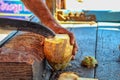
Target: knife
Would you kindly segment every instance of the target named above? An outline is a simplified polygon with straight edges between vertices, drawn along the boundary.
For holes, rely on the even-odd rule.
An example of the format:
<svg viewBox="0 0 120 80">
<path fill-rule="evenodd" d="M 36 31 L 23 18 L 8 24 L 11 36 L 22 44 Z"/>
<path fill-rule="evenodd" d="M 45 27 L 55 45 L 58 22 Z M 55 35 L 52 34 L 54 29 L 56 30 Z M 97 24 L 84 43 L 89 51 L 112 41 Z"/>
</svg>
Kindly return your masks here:
<svg viewBox="0 0 120 80">
<path fill-rule="evenodd" d="M 0 28 L 2 29 L 13 30 L 26 31 L 33 32 L 41 35 L 45 37 L 54 37 L 55 36 L 55 32 L 54 32 L 49 28 L 43 25 L 33 22 L 23 20 L 19 20 L 6 18 L 0 18 Z"/>
</svg>

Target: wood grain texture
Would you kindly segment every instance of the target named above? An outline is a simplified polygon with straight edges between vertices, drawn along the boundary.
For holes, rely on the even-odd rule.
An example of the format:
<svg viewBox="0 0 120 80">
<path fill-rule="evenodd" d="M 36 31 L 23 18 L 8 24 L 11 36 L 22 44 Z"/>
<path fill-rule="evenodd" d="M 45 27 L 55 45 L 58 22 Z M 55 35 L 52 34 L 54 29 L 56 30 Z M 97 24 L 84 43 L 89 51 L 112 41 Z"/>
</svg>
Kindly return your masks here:
<svg viewBox="0 0 120 80">
<path fill-rule="evenodd" d="M 0 80 L 32 80 L 32 76 L 33 78 L 32 73 L 32 68 L 29 64 L 23 63 L 0 63 Z"/>
</svg>

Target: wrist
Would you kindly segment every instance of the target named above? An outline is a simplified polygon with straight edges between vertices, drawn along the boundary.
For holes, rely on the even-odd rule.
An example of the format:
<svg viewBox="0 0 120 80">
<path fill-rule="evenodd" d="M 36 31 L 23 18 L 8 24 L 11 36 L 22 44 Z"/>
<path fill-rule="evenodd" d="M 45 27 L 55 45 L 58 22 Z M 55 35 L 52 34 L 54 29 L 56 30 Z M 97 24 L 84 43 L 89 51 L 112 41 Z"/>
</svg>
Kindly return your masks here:
<svg viewBox="0 0 120 80">
<path fill-rule="evenodd" d="M 61 27 L 62 29 L 62 26 L 56 22 L 52 20 L 48 20 L 44 22 L 42 22 L 45 26 L 50 28 L 51 29 L 55 32 L 57 33 L 57 30 L 58 32 Z"/>
</svg>

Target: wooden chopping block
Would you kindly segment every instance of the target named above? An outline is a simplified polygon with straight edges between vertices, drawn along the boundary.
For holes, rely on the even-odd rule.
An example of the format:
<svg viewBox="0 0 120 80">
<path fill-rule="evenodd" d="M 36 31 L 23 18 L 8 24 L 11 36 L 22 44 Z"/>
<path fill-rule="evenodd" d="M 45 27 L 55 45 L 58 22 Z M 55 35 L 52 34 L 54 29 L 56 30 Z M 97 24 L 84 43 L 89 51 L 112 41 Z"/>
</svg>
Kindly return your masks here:
<svg viewBox="0 0 120 80">
<path fill-rule="evenodd" d="M 43 80 L 42 77 L 43 79 L 42 75 L 44 71 L 45 65 L 44 67 L 45 63 L 44 60 L 43 47 L 42 42 L 43 44 L 44 39 L 43 37 L 37 34 L 31 33 L 27 33 L 19 35 L 12 39 L 1 48 L 0 55 L 0 80 Z"/>
</svg>

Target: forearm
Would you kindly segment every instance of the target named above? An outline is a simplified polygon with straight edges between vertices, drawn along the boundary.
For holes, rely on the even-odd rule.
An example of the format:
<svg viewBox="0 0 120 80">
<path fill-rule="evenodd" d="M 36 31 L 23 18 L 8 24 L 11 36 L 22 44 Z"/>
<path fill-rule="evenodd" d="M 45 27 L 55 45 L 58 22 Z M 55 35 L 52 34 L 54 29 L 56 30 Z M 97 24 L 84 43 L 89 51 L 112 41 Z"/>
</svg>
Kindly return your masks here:
<svg viewBox="0 0 120 80">
<path fill-rule="evenodd" d="M 58 24 L 52 15 L 46 4 L 42 1 L 44 0 L 22 0 L 22 1 L 28 9 L 32 12 L 40 19 L 43 24 L 50 28 L 55 32 L 59 34 L 68 34 L 70 36 L 70 40 L 71 46 L 72 44 L 74 48 L 73 49 L 73 54 L 74 56 L 77 50 L 77 47 L 73 33 L 62 27 Z"/>
<path fill-rule="evenodd" d="M 56 21 L 50 11 L 46 5 L 43 1 L 44 0 L 22 0 L 22 1 L 28 9 L 32 12 L 41 20 L 42 24 L 44 24 L 44 25 L 49 27 L 56 32 L 57 30 L 56 31 L 57 28 L 55 27 L 61 27 Z"/>
</svg>

